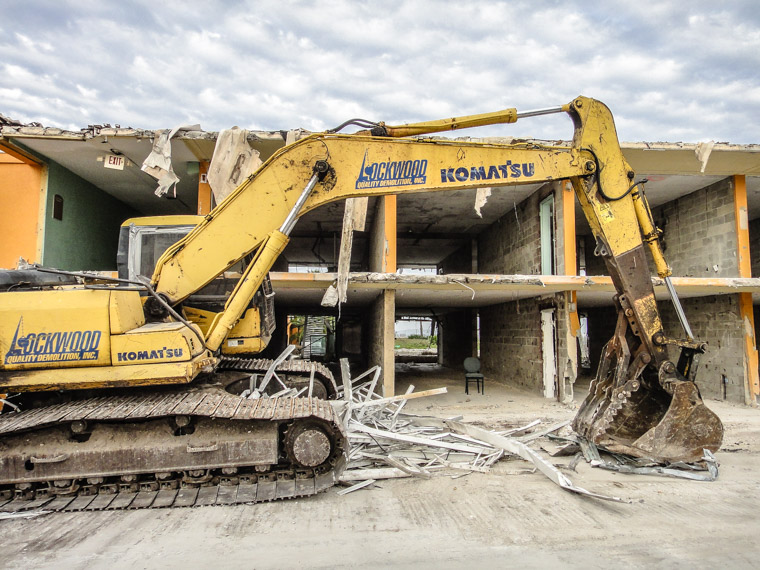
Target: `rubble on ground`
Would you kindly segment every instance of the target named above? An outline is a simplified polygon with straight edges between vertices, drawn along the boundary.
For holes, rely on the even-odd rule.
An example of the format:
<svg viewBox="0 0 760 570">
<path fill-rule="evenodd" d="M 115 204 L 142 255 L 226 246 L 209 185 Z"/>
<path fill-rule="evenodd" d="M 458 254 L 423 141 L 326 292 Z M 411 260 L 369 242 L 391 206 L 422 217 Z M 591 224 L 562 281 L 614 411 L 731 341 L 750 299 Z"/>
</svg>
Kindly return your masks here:
<svg viewBox="0 0 760 570">
<path fill-rule="evenodd" d="M 380 367 L 375 367 L 351 381 L 347 362 L 341 362 L 343 379 L 341 399 L 333 403 L 343 419 L 350 443 L 347 467 L 339 481 L 348 487 L 337 493 L 342 495 L 364 488 L 371 488 L 378 480 L 409 477 L 430 478 L 434 476 L 462 477 L 471 473 L 489 473 L 497 462 L 504 458 L 519 458 L 532 463 L 536 469 L 565 490 L 600 499 L 618 501 L 623 499 L 592 492 L 577 486 L 560 469 L 573 471 L 580 460 L 585 459 L 591 466 L 624 473 L 670 476 L 703 481 L 714 481 L 718 475 L 716 459 L 707 451 L 701 464 L 673 464 L 664 466 L 617 454 L 610 454 L 575 434 L 568 428 L 569 420 L 541 427 L 540 419 L 505 431 L 491 431 L 463 422 L 462 416 L 444 419 L 405 413 L 404 408 L 409 399 L 445 393 L 446 387 L 415 393 L 413 384 L 403 395 L 385 398 L 379 394 Z M 559 467 L 551 463 L 542 453 L 528 445 L 543 438 L 552 439 L 563 444 L 553 450 L 541 449 L 552 456 L 575 455 L 569 465 Z M 599 454 L 605 452 L 605 459 Z"/>
</svg>

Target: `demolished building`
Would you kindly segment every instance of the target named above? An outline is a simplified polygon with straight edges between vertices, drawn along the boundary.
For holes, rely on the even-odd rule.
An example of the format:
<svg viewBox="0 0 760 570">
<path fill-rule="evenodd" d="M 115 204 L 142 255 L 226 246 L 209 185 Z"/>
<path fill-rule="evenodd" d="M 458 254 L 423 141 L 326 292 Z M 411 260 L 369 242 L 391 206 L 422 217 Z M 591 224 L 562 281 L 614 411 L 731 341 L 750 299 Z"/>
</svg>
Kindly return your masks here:
<svg viewBox="0 0 760 570">
<path fill-rule="evenodd" d="M 326 292 L 336 281 L 341 249 L 350 251 L 343 264 L 351 271 L 336 333 L 338 355 L 382 366 L 385 396 L 394 395 L 394 324 L 399 318 L 428 318 L 439 326 L 438 362 L 458 369 L 466 356 L 479 354 L 486 374 L 560 400 L 570 399 L 577 376 L 593 369 L 615 324 L 614 289 L 601 260 L 594 256 L 595 244 L 571 188 L 563 181 L 510 188 L 453 191 L 440 195 L 392 195 L 368 199 L 365 223 L 353 225 L 352 245 L 347 246 L 344 203 L 333 203 L 304 215 L 272 274 L 279 333 L 267 350 L 277 354 L 287 342 L 287 315 L 338 314 L 320 304 Z M 19 259 L 67 270 L 115 270 L 119 224 L 134 215 L 207 214 L 216 202 L 208 180 L 219 135 L 191 126 L 165 133 L 100 125 L 74 132 L 3 120 L 0 141 L 0 196 L 3 233 L 0 237 L 0 267 L 15 267 Z M 708 342 L 711 350 L 702 358 L 698 383 L 705 397 L 754 404 L 758 394 L 757 309 L 760 304 L 760 256 L 749 253 L 760 250 L 760 145 L 657 143 L 629 143 L 621 146 L 638 179 L 647 178 L 646 191 L 658 226 L 664 230 L 664 245 L 678 291 L 697 338 Z M 242 140 L 262 162 L 299 135 L 293 132 L 247 132 Z M 668 303 L 661 304 L 667 334 L 681 336 L 677 317 Z M 153 177 L 141 167 L 162 142 L 166 163 L 152 162 Z M 655 279 L 657 298 L 666 299 L 663 283 Z M 156 196 L 157 177 L 164 189 Z"/>
</svg>

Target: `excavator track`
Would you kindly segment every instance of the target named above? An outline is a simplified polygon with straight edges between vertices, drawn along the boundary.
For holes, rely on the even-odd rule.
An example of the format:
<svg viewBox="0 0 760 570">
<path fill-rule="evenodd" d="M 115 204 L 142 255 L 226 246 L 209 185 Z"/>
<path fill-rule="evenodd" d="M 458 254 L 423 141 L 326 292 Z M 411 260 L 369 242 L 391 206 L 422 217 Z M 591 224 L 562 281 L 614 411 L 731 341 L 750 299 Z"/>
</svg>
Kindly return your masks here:
<svg viewBox="0 0 760 570">
<path fill-rule="evenodd" d="M 86 399 L 0 415 L 0 512 L 16 512 L 37 509 L 52 511 L 106 510 L 246 504 L 313 495 L 335 485 L 345 465 L 346 433 L 329 403 L 315 398 L 267 398 L 248 400 L 212 386 L 199 389 L 134 396 L 112 396 Z"/>
<path fill-rule="evenodd" d="M 289 380 L 297 386 L 303 385 L 307 387 L 313 371 L 315 380 L 319 381 L 325 387 L 326 399 L 334 399 L 338 391 L 338 387 L 331 371 L 323 363 L 305 360 L 287 360 L 278 364 L 275 368 L 275 372 L 289 385 Z M 251 359 L 222 356 L 217 367 L 217 371 L 237 371 L 263 375 L 269 370 L 275 361 L 268 359 Z"/>
</svg>

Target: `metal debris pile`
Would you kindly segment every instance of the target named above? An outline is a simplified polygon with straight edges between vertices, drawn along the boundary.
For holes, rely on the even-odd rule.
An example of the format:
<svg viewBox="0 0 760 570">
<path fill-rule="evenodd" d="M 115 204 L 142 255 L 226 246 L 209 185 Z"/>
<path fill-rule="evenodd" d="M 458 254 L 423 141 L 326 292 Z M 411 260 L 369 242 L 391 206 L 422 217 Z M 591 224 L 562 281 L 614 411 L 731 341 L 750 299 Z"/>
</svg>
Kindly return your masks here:
<svg viewBox="0 0 760 570">
<path fill-rule="evenodd" d="M 351 444 L 346 469 L 340 480 L 347 487 L 338 493 L 345 494 L 372 485 L 381 479 L 408 477 L 429 478 L 437 474 L 459 477 L 475 472 L 488 473 L 496 462 L 506 455 L 515 456 L 531 462 L 542 473 L 562 488 L 577 493 L 607 500 L 620 501 L 620 499 L 590 492 L 575 485 L 556 467 L 526 444 L 531 441 L 557 431 L 570 422 L 564 422 L 527 434 L 539 424 L 538 420 L 524 426 L 501 432 L 489 431 L 462 422 L 460 417 L 444 419 L 409 414 L 402 412 L 409 399 L 445 393 L 446 388 L 416 392 L 411 385 L 405 395 L 383 398 L 377 393 L 380 368 L 375 367 L 351 381 L 347 362 L 341 361 L 343 384 L 342 400 L 334 403 L 343 420 Z"/>
<path fill-rule="evenodd" d="M 568 467 L 573 470 L 581 460 L 585 460 L 590 466 L 616 472 L 627 474 L 662 476 L 700 481 L 715 481 L 719 474 L 719 465 L 714 455 L 707 449 L 703 449 L 703 456 L 700 462 L 695 463 L 675 462 L 664 465 L 654 461 L 635 457 L 611 451 L 603 446 L 597 445 L 581 436 L 559 437 L 548 433 L 548 438 L 564 442 L 561 446 L 553 450 L 545 449 L 552 457 L 575 455 Z"/>
<path fill-rule="evenodd" d="M 477 439 L 435 426 L 425 425 L 424 418 L 401 413 L 410 396 L 419 397 L 446 392 L 446 388 L 414 393 L 414 386 L 410 386 L 403 398 L 381 398 L 375 391 L 380 369 L 373 369 L 374 376 L 371 381 L 359 385 L 352 391 L 350 408 L 351 412 L 346 425 L 351 445 L 347 468 L 342 477 L 341 481 L 359 481 L 360 483 L 340 493 L 344 493 L 370 485 L 378 479 L 418 476 L 429 479 L 435 472 L 444 472 L 457 477 L 473 472 L 489 472 L 492 465 L 504 455 L 504 451 Z"/>
</svg>

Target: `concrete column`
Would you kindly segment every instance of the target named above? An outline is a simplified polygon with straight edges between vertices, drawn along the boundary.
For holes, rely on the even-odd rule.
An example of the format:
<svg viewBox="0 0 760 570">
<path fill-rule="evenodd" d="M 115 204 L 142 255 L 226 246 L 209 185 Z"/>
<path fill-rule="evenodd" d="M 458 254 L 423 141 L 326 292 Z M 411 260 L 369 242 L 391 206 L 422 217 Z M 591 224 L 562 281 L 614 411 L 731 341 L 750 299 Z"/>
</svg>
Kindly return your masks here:
<svg viewBox="0 0 760 570">
<path fill-rule="evenodd" d="M 383 392 L 386 397 L 395 395 L 395 358 L 394 354 L 395 336 L 395 290 L 384 290 L 374 302 L 371 313 L 370 334 L 370 366 L 378 365 L 382 367 L 383 375 Z M 397 241 L 396 237 L 397 219 L 396 196 L 384 196 L 379 198 L 373 226 L 370 237 L 370 250 L 369 269 L 373 272 L 396 273 Z"/>
<path fill-rule="evenodd" d="M 758 368 L 758 353 L 755 332 L 754 314 L 751 293 L 739 293 L 739 312 L 743 327 L 744 343 L 745 383 L 745 403 L 749 405 L 755 404 L 760 393 L 760 376 Z M 749 228 L 747 202 L 746 179 L 744 175 L 734 175 L 733 179 L 737 245 L 737 260 L 739 272 L 739 277 L 746 278 L 752 277 L 749 241 Z"/>
<path fill-rule="evenodd" d="M 567 181 L 562 181 L 557 184 L 559 184 L 559 195 L 557 213 L 558 239 L 560 242 L 557 247 L 559 259 L 557 265 L 558 273 L 565 275 L 577 275 L 576 244 L 575 205 L 575 195 L 571 184 Z"/>
<path fill-rule="evenodd" d="M 395 358 L 394 354 L 395 334 L 395 290 L 383 290 L 373 304 L 370 316 L 370 329 L 369 348 L 370 366 L 378 365 L 382 367 L 383 387 L 383 394 L 387 397 L 395 395 Z"/>
<path fill-rule="evenodd" d="M 564 342 L 558 342 L 560 348 L 564 345 L 565 351 L 558 351 L 557 389 L 557 397 L 560 402 L 571 402 L 573 398 L 573 387 L 578 371 L 578 352 L 577 335 L 580 329 L 580 323 L 577 307 L 577 296 L 575 291 L 566 292 L 558 304 L 558 333 L 565 336 Z M 575 207 L 575 194 L 571 184 L 567 181 L 560 181 L 559 186 L 559 206 L 557 214 L 558 235 L 561 241 L 561 248 L 558 246 L 558 272 L 565 275 L 577 275 L 576 242 Z"/>
</svg>

